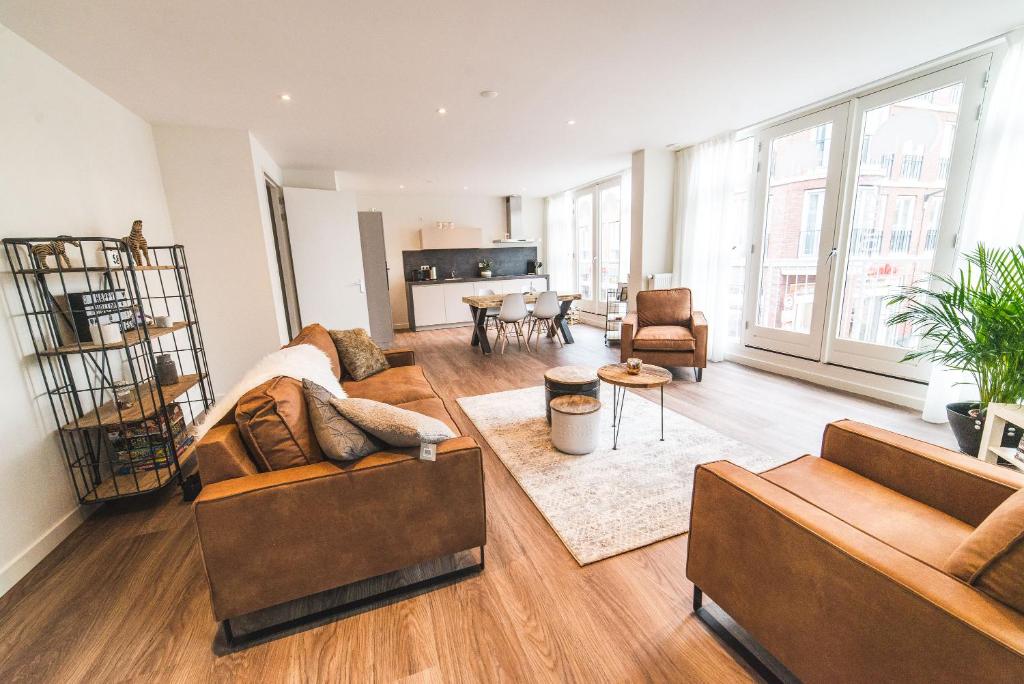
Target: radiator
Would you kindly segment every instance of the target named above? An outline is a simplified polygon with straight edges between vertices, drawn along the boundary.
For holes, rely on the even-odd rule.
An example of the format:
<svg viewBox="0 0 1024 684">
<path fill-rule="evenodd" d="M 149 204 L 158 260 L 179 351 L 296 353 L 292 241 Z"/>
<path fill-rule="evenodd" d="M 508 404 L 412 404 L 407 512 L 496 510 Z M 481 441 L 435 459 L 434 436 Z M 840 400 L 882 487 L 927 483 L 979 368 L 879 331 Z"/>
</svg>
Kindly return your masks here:
<svg viewBox="0 0 1024 684">
<path fill-rule="evenodd" d="M 671 287 L 672 273 L 655 273 L 647 275 L 647 289 L 667 289 Z"/>
</svg>

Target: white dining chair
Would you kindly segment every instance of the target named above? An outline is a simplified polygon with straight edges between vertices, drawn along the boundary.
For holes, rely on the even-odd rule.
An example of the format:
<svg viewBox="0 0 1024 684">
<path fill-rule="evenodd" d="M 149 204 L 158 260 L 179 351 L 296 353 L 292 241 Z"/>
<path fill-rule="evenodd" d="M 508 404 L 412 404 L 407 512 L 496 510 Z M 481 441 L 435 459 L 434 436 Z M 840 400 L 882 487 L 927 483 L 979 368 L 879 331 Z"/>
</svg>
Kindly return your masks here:
<svg viewBox="0 0 1024 684">
<path fill-rule="evenodd" d="M 549 335 L 562 347 L 562 342 L 555 327 L 554 319 L 560 312 L 560 306 L 557 291 L 546 291 L 539 294 L 533 311 L 527 336 L 527 345 L 535 332 L 538 336 L 538 347 L 540 339 L 540 334 L 542 330 Z"/>
<path fill-rule="evenodd" d="M 497 323 L 496 321 L 499 311 L 498 307 L 491 307 L 486 310 L 484 329 L 491 327 L 497 328 Z M 478 287 L 476 290 L 476 294 L 482 296 L 492 296 L 496 294 L 492 288 L 482 288 Z"/>
<path fill-rule="evenodd" d="M 504 296 L 500 310 L 497 317 L 498 328 L 496 338 L 496 345 L 502 344 L 501 353 L 503 354 L 508 344 L 509 336 L 514 333 L 517 339 L 517 345 L 522 349 L 522 340 L 524 333 L 522 326 L 527 313 L 524 295 L 520 293 L 512 293 Z M 530 350 L 528 339 L 526 345 L 528 351 Z"/>
</svg>

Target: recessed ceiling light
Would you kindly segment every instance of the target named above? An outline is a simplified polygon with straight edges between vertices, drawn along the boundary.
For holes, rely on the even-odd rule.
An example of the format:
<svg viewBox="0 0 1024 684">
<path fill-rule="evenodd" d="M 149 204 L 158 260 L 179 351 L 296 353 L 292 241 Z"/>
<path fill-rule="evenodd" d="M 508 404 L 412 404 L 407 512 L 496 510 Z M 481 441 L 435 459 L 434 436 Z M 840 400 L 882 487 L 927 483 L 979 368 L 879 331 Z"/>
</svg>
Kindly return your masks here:
<svg viewBox="0 0 1024 684">
<path fill-rule="evenodd" d="M 403 185 L 399 185 L 399 189 L 402 190 L 406 189 L 405 188 L 405 186 Z"/>
<path fill-rule="evenodd" d="M 576 121 L 572 119 L 571 119 L 566 122 L 568 126 L 574 126 L 576 123 Z"/>
<path fill-rule="evenodd" d="M 446 108 L 442 107 L 437 109 L 437 113 L 440 115 L 445 115 L 447 112 Z"/>
<path fill-rule="evenodd" d="M 280 100 L 284 102 L 288 102 L 292 99 L 290 94 L 286 93 L 284 93 L 280 95 Z"/>
<path fill-rule="evenodd" d="M 500 94 L 496 91 L 492 90 L 484 90 L 479 93 L 480 97 L 487 99 L 491 99 L 495 98 Z"/>
</svg>

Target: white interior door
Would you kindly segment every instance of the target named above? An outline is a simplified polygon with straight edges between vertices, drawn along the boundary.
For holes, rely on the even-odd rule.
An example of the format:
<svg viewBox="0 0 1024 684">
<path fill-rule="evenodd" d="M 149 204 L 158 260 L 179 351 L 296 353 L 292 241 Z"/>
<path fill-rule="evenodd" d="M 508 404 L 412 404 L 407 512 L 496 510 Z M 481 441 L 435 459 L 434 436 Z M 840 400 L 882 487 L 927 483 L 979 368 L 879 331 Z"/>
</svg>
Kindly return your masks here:
<svg viewBox="0 0 1024 684">
<path fill-rule="evenodd" d="M 768 128 L 760 133 L 752 216 L 754 221 L 751 265 L 747 287 L 744 344 L 816 360 L 820 359 L 839 204 L 849 103 L 839 105 Z"/>
<path fill-rule="evenodd" d="M 891 327 L 885 321 L 896 312 L 887 302 L 903 285 L 928 283 L 928 273 L 949 273 L 953 269 L 958 235 L 972 159 L 985 80 L 991 57 L 987 55 L 887 88 L 856 100 L 851 123 L 853 153 L 845 184 L 846 204 L 839 243 L 837 284 L 832 298 L 828 362 L 918 380 L 927 380 L 931 370 L 929 363 L 905 364 L 900 360 L 920 342 L 907 326 Z"/>
<path fill-rule="evenodd" d="M 354 193 L 300 188 L 284 188 L 297 292 L 305 323 L 319 323 L 330 329 L 369 328 L 369 322 L 356 202 Z"/>
</svg>

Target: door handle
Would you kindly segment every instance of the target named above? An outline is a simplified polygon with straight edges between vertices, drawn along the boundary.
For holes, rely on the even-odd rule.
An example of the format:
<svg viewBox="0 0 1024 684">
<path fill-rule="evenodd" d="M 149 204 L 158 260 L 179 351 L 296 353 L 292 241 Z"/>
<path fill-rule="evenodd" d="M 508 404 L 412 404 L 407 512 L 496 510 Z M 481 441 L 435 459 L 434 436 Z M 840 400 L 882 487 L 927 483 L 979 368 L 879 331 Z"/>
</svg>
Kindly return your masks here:
<svg viewBox="0 0 1024 684">
<path fill-rule="evenodd" d="M 353 282 L 352 284 L 358 286 L 360 290 L 360 293 L 365 293 L 366 291 L 365 287 L 365 283 L 363 279 L 359 279 L 359 280 Z"/>
<path fill-rule="evenodd" d="M 829 254 L 826 257 L 826 264 L 830 263 L 837 253 L 837 247 L 833 246 L 830 250 Z"/>
</svg>

